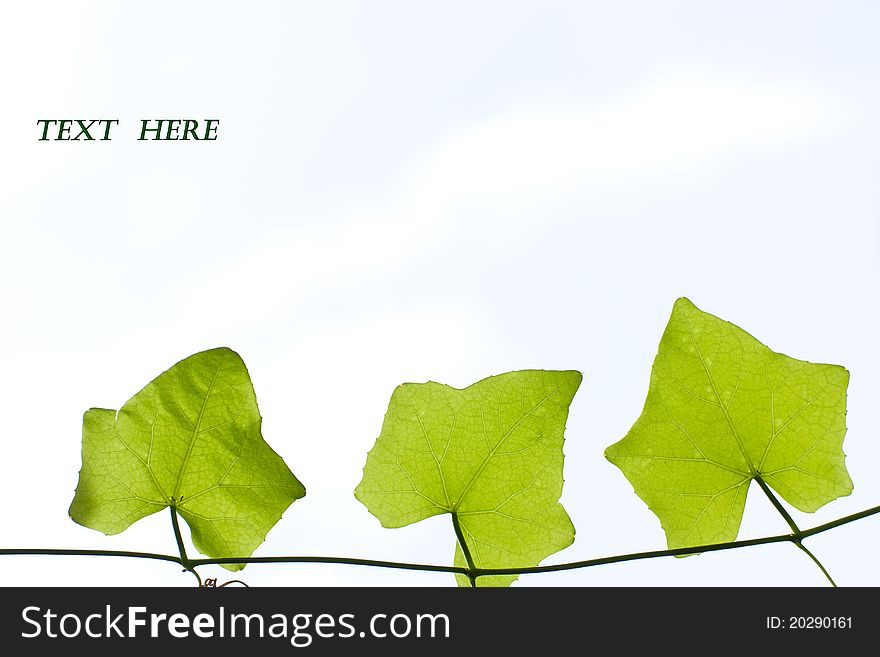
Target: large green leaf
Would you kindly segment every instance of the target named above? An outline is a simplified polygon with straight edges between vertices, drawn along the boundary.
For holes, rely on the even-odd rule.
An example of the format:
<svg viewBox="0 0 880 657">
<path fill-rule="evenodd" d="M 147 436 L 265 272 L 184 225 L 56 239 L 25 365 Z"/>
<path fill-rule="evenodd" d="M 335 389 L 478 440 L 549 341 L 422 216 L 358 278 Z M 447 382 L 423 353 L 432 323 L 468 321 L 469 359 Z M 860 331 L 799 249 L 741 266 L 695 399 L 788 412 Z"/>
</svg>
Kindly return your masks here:
<svg viewBox="0 0 880 657">
<path fill-rule="evenodd" d="M 476 568 L 524 567 L 537 565 L 543 558 L 572 544 L 575 530 L 559 500 L 563 484 L 563 441 L 568 409 L 582 379 L 580 372 L 525 370 L 490 377 L 461 390 L 440 383 L 402 384 L 392 395 L 380 435 L 368 455 L 362 479 L 354 494 L 385 527 L 401 527 L 438 514 L 449 513 L 457 520 Z M 510 584 L 516 577 L 479 577 L 479 586 Z M 465 566 L 460 545 L 456 545 L 455 564 Z M 459 585 L 469 585 L 466 577 L 458 576 Z"/>
<path fill-rule="evenodd" d="M 688 299 L 677 300 L 653 365 L 648 395 L 641 415 L 624 439 L 606 449 L 606 457 L 623 471 L 635 490 L 659 518 L 671 548 L 730 541 L 738 534 L 750 481 L 760 479 L 794 507 L 809 513 L 852 490 L 843 451 L 848 373 L 843 367 L 797 360 L 775 352 L 738 327 L 698 309 Z"/>
<path fill-rule="evenodd" d="M 76 493 L 68 513 L 75 522 L 108 534 L 120 533 L 137 520 L 173 505 L 191 528 L 193 544 L 201 552 L 215 558 L 250 556 L 292 501 L 306 495 L 303 486 L 261 436 L 261 420 L 251 380 L 242 359 L 228 348 L 219 348 L 189 356 L 158 376 L 117 411 L 94 408 L 87 411 L 83 418 L 82 464 Z"/>
</svg>

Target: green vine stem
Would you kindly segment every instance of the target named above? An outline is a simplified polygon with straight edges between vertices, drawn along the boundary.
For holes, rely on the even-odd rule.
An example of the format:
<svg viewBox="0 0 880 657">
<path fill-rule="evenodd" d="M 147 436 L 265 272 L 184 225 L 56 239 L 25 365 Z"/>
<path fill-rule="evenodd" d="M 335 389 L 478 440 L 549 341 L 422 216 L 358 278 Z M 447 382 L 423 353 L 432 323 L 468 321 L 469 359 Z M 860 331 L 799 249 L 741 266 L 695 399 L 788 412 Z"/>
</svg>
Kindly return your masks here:
<svg viewBox="0 0 880 657">
<path fill-rule="evenodd" d="M 743 548 L 774 543 L 791 542 L 797 545 L 805 539 L 880 513 L 880 505 L 867 509 L 809 529 L 799 531 L 799 535 L 787 534 L 707 545 L 616 555 L 566 563 L 523 568 L 484 569 L 478 568 L 469 569 L 463 567 L 387 561 L 342 557 L 312 556 L 284 556 L 189 559 L 184 564 L 184 556 L 176 556 L 143 552 L 100 550 L 31 548 L 0 549 L 0 556 L 81 556 L 135 558 L 158 560 L 176 563 L 198 577 L 195 568 L 206 565 L 235 563 L 254 564 L 289 563 L 311 563 L 375 567 L 432 572 L 454 573 L 476 578 L 481 576 L 502 575 L 525 575 L 564 571 L 646 559 L 678 556 Z"/>
</svg>

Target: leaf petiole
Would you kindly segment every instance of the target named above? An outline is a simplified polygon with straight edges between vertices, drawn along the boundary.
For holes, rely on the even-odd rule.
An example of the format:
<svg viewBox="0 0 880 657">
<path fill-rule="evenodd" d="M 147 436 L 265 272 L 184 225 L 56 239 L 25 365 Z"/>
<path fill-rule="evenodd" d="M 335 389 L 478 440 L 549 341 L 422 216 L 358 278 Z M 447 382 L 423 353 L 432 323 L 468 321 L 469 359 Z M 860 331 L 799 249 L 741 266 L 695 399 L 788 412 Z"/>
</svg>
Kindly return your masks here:
<svg viewBox="0 0 880 657">
<path fill-rule="evenodd" d="M 758 473 L 754 478 L 773 505 L 786 521 L 792 531 L 794 538 L 793 543 L 800 549 L 809 556 L 812 561 L 817 565 L 833 587 L 837 587 L 835 582 L 819 559 L 807 548 L 802 544 L 803 533 L 794 520 Z"/>
<path fill-rule="evenodd" d="M 185 570 L 193 574 L 198 581 L 199 587 L 202 587 L 202 580 L 186 553 L 185 545 L 183 541 L 177 516 L 177 508 L 173 497 L 172 503 L 169 507 L 171 515 L 171 520 L 174 533 L 180 556 L 180 563 Z"/>
<path fill-rule="evenodd" d="M 476 578 L 479 576 L 474 572 L 476 568 L 474 563 L 468 546 L 459 522 L 457 514 L 455 512 L 451 513 L 452 521 L 457 540 L 467 564 L 468 571 L 467 576 L 472 587 L 476 587 Z"/>
</svg>

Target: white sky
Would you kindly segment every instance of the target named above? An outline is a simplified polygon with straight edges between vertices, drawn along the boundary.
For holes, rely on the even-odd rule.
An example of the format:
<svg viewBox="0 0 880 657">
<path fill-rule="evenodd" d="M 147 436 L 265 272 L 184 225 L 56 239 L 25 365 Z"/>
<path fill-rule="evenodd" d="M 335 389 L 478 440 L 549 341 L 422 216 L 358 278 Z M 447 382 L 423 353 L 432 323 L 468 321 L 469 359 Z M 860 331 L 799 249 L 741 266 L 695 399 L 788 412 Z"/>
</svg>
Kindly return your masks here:
<svg viewBox="0 0 880 657">
<path fill-rule="evenodd" d="M 151 516 L 114 538 L 80 527 L 66 517 L 80 465 L 80 415 L 90 406 L 117 408 L 159 372 L 192 352 L 227 344 L 249 365 L 264 418 L 264 436 L 308 488 L 308 496 L 291 507 L 256 554 L 325 554 L 449 564 L 455 540 L 446 515 L 398 530 L 385 530 L 352 495 L 395 384 L 432 379 L 461 387 L 495 373 L 528 367 L 578 369 L 586 373 L 567 428 L 564 504 L 578 529 L 576 542 L 544 563 L 660 548 L 666 544 L 659 523 L 601 452 L 624 434 L 642 409 L 653 355 L 674 300 L 681 294 L 793 357 L 844 364 L 851 372 L 846 450 L 855 492 L 809 516 L 794 512 L 804 528 L 880 503 L 880 446 L 872 420 L 880 390 L 878 283 L 880 271 L 880 86 L 880 6 L 875 2 L 616 2 L 314 2 L 278 3 L 5 3 L 0 11 L 0 121 L 0 308 L 2 435 L 0 545 L 175 551 L 166 513 Z M 823 585 L 822 575 L 794 546 L 777 545 L 680 560 L 656 560 L 520 579 L 519 585 Z M 3 558 L 5 584 L 191 584 L 170 564 L 95 559 Z M 452 576 L 326 566 L 251 566 L 243 578 L 255 585 L 452 585 Z M 880 520 L 868 519 L 809 541 L 840 584 L 880 585 L 875 556 Z M 135 142 L 140 118 L 220 118 L 219 141 L 208 143 Z M 37 118 L 119 118 L 112 143 L 40 143 Z M 786 532 L 785 523 L 756 490 L 751 490 L 740 538 Z"/>
</svg>

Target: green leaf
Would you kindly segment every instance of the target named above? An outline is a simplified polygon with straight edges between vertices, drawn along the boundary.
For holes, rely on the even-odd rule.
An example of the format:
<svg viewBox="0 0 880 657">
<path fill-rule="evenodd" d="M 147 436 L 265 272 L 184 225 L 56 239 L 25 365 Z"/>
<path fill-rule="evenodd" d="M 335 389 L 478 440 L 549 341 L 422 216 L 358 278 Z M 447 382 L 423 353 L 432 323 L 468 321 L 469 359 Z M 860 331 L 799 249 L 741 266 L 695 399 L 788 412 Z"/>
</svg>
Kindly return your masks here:
<svg viewBox="0 0 880 657">
<path fill-rule="evenodd" d="M 161 374 L 116 411 L 92 407 L 83 417 L 82 456 L 83 465 L 69 514 L 76 523 L 110 534 L 119 533 L 140 519 L 172 505 L 191 528 L 193 544 L 201 552 L 213 558 L 249 557 L 293 500 L 305 496 L 305 488 L 261 436 L 261 418 L 249 374 L 240 356 L 226 347 L 191 355 Z M 230 570 L 243 569 L 243 564 L 232 564 Z"/>
<path fill-rule="evenodd" d="M 434 382 L 399 385 L 391 398 L 380 435 L 369 454 L 355 495 L 385 527 L 401 527 L 445 512 L 457 519 L 476 568 L 524 567 L 537 565 L 543 558 L 572 544 L 575 530 L 559 500 L 562 490 L 564 430 L 570 404 L 583 378 L 579 372 L 526 370 L 490 377 L 461 390 Z M 478 577 L 478 586 L 504 586 L 515 580 L 515 576 Z M 466 566 L 460 545 L 456 547 L 455 564 Z M 460 585 L 469 585 L 467 577 L 457 576 Z"/>
<path fill-rule="evenodd" d="M 661 520 L 670 549 L 735 540 L 739 529 L 750 481 L 761 480 L 796 508 L 809 513 L 853 490 L 842 449 L 845 429 L 847 370 L 841 366 L 806 362 L 772 351 L 740 328 L 699 309 L 683 297 L 676 302 L 653 365 L 649 389 L 643 412 L 624 439 L 606 449 L 606 457 L 621 469 L 638 494 Z"/>
</svg>

